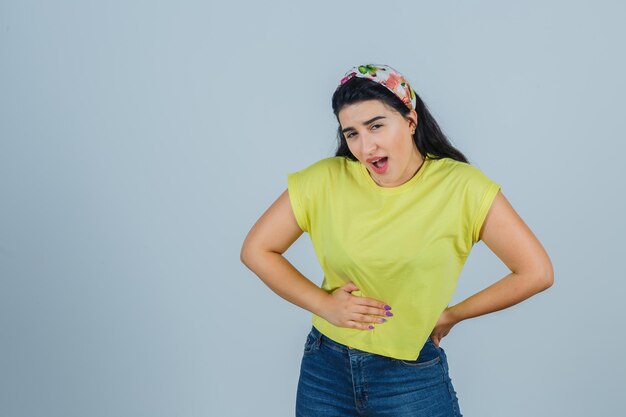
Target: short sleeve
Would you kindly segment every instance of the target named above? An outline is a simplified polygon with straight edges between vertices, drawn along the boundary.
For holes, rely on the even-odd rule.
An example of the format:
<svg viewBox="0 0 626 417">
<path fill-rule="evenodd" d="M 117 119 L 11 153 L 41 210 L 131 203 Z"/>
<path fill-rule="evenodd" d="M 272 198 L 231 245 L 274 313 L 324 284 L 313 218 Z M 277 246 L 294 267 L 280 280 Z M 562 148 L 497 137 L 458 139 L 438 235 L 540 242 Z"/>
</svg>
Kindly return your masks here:
<svg viewBox="0 0 626 417">
<path fill-rule="evenodd" d="M 496 196 L 501 187 L 498 183 L 492 182 L 487 188 L 484 193 L 481 203 L 477 212 L 476 217 L 473 223 L 473 232 L 472 241 L 474 244 L 477 243 L 480 237 L 480 231 L 485 220 L 488 212 Z"/>
<path fill-rule="evenodd" d="M 331 192 L 333 178 L 336 178 L 345 158 L 341 157 L 329 157 L 320 160 L 296 172 L 290 173 L 287 176 L 288 193 L 293 212 L 299 227 L 305 232 L 310 233 L 314 231 L 323 216 L 328 214 L 324 206 L 324 202 Z"/>
<path fill-rule="evenodd" d="M 476 167 L 472 166 L 468 180 L 466 200 L 466 207 L 469 214 L 469 228 L 471 235 L 471 244 L 473 245 L 479 241 L 480 237 L 480 232 L 490 208 L 496 196 L 501 188 L 500 184 L 494 181 Z"/>
<path fill-rule="evenodd" d="M 299 226 L 303 231 L 308 233 L 310 229 L 310 222 L 302 203 L 302 193 L 300 177 L 301 173 L 298 172 L 287 174 L 288 192 L 292 209 L 297 222 Z"/>
</svg>

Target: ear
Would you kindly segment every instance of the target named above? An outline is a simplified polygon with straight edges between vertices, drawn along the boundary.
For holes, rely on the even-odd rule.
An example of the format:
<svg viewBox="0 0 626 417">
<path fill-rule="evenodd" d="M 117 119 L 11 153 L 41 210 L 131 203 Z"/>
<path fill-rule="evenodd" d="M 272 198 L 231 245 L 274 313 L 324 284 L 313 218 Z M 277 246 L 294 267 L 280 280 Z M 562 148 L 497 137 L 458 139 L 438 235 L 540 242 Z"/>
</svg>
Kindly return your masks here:
<svg viewBox="0 0 626 417">
<path fill-rule="evenodd" d="M 407 116 L 409 120 L 409 127 L 417 128 L 418 119 L 418 116 L 415 110 L 411 110 L 408 116 Z"/>
</svg>

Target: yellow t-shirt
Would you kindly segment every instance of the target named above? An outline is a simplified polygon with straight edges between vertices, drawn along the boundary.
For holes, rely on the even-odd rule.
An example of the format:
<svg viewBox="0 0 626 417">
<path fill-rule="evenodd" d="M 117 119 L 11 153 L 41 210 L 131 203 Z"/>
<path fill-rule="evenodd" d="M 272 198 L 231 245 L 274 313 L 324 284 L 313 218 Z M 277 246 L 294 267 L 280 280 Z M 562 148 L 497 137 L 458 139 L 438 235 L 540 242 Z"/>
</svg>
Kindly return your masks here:
<svg viewBox="0 0 626 417">
<path fill-rule="evenodd" d="M 399 359 L 415 360 L 432 331 L 440 315 L 450 302 L 463 266 L 472 247 L 479 239 L 479 230 L 500 187 L 475 166 L 448 158 L 430 159 L 430 154 L 416 174 L 405 183 L 395 187 L 381 187 L 371 177 L 364 164 L 342 157 L 327 157 L 299 171 L 288 174 L 288 189 L 291 204 L 300 229 L 309 234 L 318 260 L 325 275 L 321 288 L 329 293 L 351 280 L 359 289 L 353 295 L 375 298 L 391 305 L 394 316 L 385 323 L 374 324 L 373 331 L 336 326 L 313 313 L 312 323 L 321 333 L 338 342 L 361 350 Z"/>
</svg>

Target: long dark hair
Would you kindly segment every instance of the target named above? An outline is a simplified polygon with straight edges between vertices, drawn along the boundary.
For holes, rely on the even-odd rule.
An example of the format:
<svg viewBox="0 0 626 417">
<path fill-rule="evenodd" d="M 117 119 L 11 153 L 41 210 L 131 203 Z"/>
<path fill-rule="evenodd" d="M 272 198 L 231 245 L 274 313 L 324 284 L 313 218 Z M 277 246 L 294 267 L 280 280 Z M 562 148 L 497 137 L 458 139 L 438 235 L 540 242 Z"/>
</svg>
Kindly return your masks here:
<svg viewBox="0 0 626 417">
<path fill-rule="evenodd" d="M 407 106 L 394 94 L 381 84 L 371 80 L 357 77 L 353 77 L 344 84 L 337 87 L 332 97 L 332 104 L 333 112 L 339 122 L 338 113 L 344 106 L 368 100 L 379 100 L 399 113 L 406 118 L 410 112 Z M 421 99 L 416 92 L 416 111 L 418 116 L 416 129 L 413 138 L 419 152 L 426 158 L 429 153 L 434 156 L 429 159 L 439 159 L 447 157 L 462 162 L 469 163 L 465 155 L 453 146 L 441 130 L 439 126 Z M 337 136 L 338 144 L 335 156 L 342 156 L 357 161 L 356 157 L 352 154 L 341 131 L 342 127 L 339 124 Z"/>
</svg>

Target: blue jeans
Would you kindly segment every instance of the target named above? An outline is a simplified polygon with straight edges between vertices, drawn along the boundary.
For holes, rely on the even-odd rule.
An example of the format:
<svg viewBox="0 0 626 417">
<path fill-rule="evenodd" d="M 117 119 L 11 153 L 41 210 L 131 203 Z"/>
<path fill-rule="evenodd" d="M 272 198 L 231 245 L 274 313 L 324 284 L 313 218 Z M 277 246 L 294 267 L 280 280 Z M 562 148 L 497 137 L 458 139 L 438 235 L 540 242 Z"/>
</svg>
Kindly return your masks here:
<svg viewBox="0 0 626 417">
<path fill-rule="evenodd" d="M 379 417 L 462 417 L 459 407 L 457 396 L 448 373 L 447 359 L 443 348 L 435 346 L 430 337 L 421 350 L 417 360 L 402 360 L 363 351 L 341 344 L 320 333 L 313 325 L 305 341 L 296 398 L 296 417 L 333 417 L 356 416 Z"/>
</svg>

